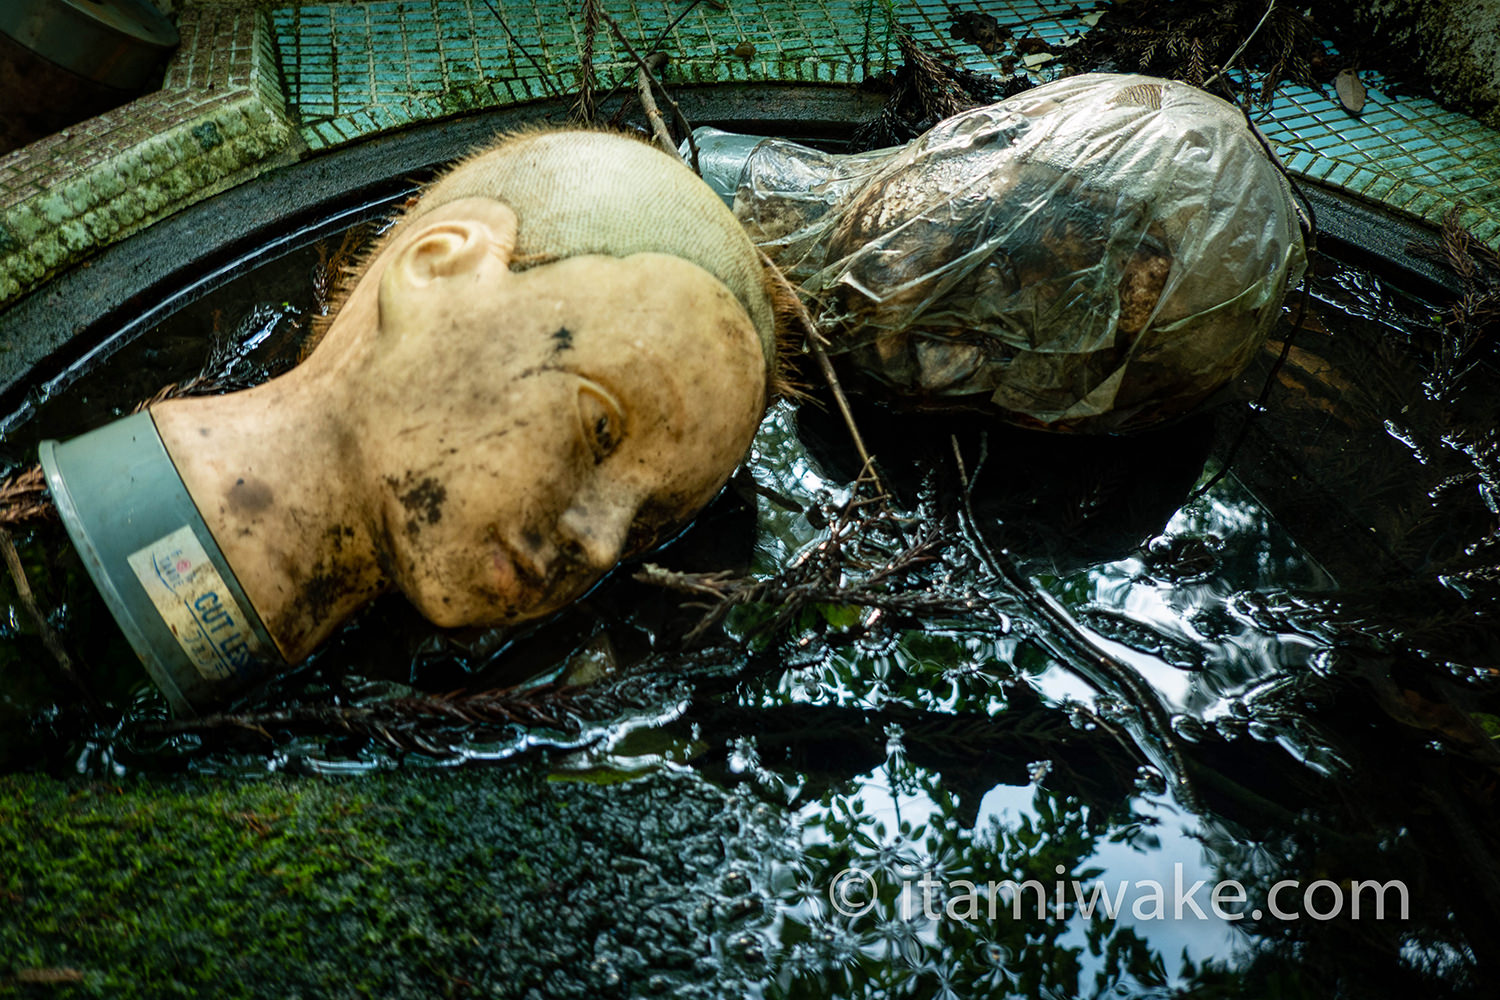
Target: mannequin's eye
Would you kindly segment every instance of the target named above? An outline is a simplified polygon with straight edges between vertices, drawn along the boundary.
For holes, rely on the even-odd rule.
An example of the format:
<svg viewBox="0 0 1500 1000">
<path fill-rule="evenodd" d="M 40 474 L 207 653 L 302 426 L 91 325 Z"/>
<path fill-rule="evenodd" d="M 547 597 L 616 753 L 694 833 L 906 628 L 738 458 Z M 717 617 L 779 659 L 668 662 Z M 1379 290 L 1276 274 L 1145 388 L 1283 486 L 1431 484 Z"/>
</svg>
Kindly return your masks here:
<svg viewBox="0 0 1500 1000">
<path fill-rule="evenodd" d="M 615 450 L 623 436 L 624 422 L 619 405 L 607 391 L 595 383 L 587 382 L 579 388 L 578 409 L 583 436 L 594 455 L 596 462 L 601 461 Z"/>
</svg>

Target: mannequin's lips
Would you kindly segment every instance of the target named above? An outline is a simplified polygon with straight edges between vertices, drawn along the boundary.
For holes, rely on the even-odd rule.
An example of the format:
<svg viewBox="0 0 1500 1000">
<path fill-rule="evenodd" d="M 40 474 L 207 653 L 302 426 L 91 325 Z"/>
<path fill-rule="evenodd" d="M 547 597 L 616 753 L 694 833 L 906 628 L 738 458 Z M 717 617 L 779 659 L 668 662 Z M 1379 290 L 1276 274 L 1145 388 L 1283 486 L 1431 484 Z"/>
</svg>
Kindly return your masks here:
<svg viewBox="0 0 1500 1000">
<path fill-rule="evenodd" d="M 564 549 L 554 549 L 549 560 L 545 563 L 526 547 L 512 542 L 496 527 L 490 530 L 493 578 L 500 593 L 512 599 L 511 607 L 518 610 L 516 621 L 551 613 L 574 600 L 587 590 L 603 573 L 574 557 Z"/>
<path fill-rule="evenodd" d="M 536 561 L 510 542 L 496 529 L 491 529 L 492 562 L 499 591 L 503 594 L 519 596 L 524 591 L 540 592 L 546 585 L 546 575 Z"/>
</svg>

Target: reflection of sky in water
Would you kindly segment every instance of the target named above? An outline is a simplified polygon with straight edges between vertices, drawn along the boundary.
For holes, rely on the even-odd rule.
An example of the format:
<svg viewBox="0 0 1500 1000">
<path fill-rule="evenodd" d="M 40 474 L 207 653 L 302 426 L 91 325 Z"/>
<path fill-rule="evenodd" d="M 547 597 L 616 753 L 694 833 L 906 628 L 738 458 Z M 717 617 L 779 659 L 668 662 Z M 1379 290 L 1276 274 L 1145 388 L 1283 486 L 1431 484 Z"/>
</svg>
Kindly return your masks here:
<svg viewBox="0 0 1500 1000">
<path fill-rule="evenodd" d="M 1039 577 L 1036 581 L 1077 618 L 1084 634 L 1154 688 L 1170 711 L 1211 724 L 1230 714 L 1241 715 L 1259 688 L 1291 672 L 1304 671 L 1321 643 L 1306 635 L 1266 628 L 1246 608 L 1247 595 L 1326 589 L 1328 577 L 1231 476 L 1204 497 L 1176 512 L 1162 536 L 1197 546 L 1198 562 L 1180 566 L 1147 550 L 1061 578 Z M 901 635 L 883 647 L 830 649 L 824 661 L 790 671 L 750 700 L 766 707 L 787 703 L 854 706 L 875 710 L 894 702 L 936 713 L 1003 713 L 1007 701 L 1000 688 L 973 683 L 974 675 L 1023 677 L 1049 704 L 1100 705 L 1100 690 L 1050 657 L 1017 659 L 1028 631 L 997 632 L 993 626 L 955 624 Z M 1051 892 L 1081 869 L 1099 869 L 1099 875 L 1080 880 L 1086 899 L 1099 884 L 1112 896 L 1125 883 L 1114 928 L 1138 936 L 1163 961 L 1169 980 L 1178 976 L 1184 954 L 1194 962 L 1229 959 L 1246 949 L 1247 937 L 1212 911 L 1215 865 L 1232 861 L 1206 846 L 1196 819 L 1167 800 L 1136 795 L 1122 812 L 1143 825 L 1136 835 L 1119 820 L 1096 838 L 1067 875 L 1032 872 Z M 933 859 L 922 837 L 907 838 L 899 831 L 926 826 L 928 837 L 953 818 L 929 793 L 943 784 L 936 774 L 901 763 L 898 740 L 886 765 L 841 786 L 840 795 L 864 808 L 853 821 L 866 840 L 853 853 L 855 862 L 876 865 L 893 857 L 977 867 L 962 876 L 980 885 L 1019 876 L 1019 871 L 977 871 L 1004 843 L 1013 870 L 1019 825 L 1066 837 L 1037 810 L 1038 786 L 995 785 L 984 796 L 972 831 L 942 833 Z M 756 475 L 760 484 L 806 501 L 819 495 L 836 503 L 848 496 L 825 480 L 796 439 L 788 410 L 773 412 L 757 441 Z M 819 537 L 803 515 L 760 504 L 760 562 L 767 571 L 783 564 Z M 828 796 L 801 808 L 801 849 L 832 842 L 828 831 L 851 819 Z M 1076 950 L 1086 984 L 1108 961 L 1090 953 L 1088 920 L 1074 913 L 1056 945 Z M 912 889 L 910 940 L 942 950 L 940 930 L 921 913 L 920 889 Z M 1204 883 L 1191 897 L 1207 916 L 1199 919 L 1191 908 L 1174 917 L 1174 889 Z M 1152 890 L 1140 882 L 1161 885 L 1164 915 L 1155 918 Z M 884 938 L 864 935 L 856 947 L 876 955 Z M 899 694 L 892 678 L 922 677 Z M 929 950 L 920 962 L 953 962 Z M 804 920 L 814 913 L 804 904 L 792 908 Z M 1012 921 L 1008 904 L 1002 902 L 1000 920 Z M 1194 663 L 1183 662 L 1181 650 L 1192 650 Z M 1034 890 L 1027 893 L 1027 911 L 1035 908 Z M 1233 855 L 1240 845 L 1218 843 Z"/>
<path fill-rule="evenodd" d="M 1104 869 L 1094 880 L 1080 880 L 1086 899 L 1095 883 L 1103 884 L 1112 899 L 1121 881 L 1129 884 L 1119 906 L 1117 923 L 1130 927 L 1168 961 L 1168 973 L 1173 973 L 1184 949 L 1194 961 L 1226 957 L 1241 939 L 1232 924 L 1216 916 L 1209 902 L 1216 875 L 1202 843 L 1191 835 L 1183 821 L 1191 816 L 1151 799 L 1140 798 L 1133 801 L 1134 812 L 1159 821 L 1151 830 L 1159 844 L 1148 848 L 1143 845 L 1102 840 L 1088 862 L 1088 867 Z M 1037 816 L 1032 801 L 1036 790 L 1029 786 L 996 785 L 981 803 L 978 825 L 981 829 L 992 823 L 1012 826 L 1020 815 Z M 1131 912 L 1135 902 L 1150 892 L 1137 890 L 1137 883 L 1154 881 L 1162 887 L 1165 918 L 1140 920 Z M 1179 865 L 1183 899 L 1194 882 L 1201 880 L 1205 883 L 1192 897 L 1208 918 L 1200 920 L 1185 904 L 1183 920 L 1173 918 L 1175 865 Z M 1085 945 L 1082 919 L 1076 918 L 1064 944 Z M 1142 903 L 1143 912 L 1152 913 L 1152 907 Z M 1057 877 L 1071 880 L 1071 874 Z"/>
<path fill-rule="evenodd" d="M 1102 838 L 1077 869 L 1100 870 L 1096 876 L 1078 879 L 1086 900 L 1099 884 L 1118 905 L 1114 925 L 1131 930 L 1164 960 L 1169 981 L 1175 981 L 1184 955 L 1196 964 L 1210 958 L 1224 960 L 1243 949 L 1244 940 L 1232 923 L 1217 916 L 1210 903 L 1216 877 L 1210 853 L 1195 835 L 1197 820 L 1170 805 L 1142 796 L 1131 801 L 1132 812 L 1142 821 L 1143 833 L 1132 837 Z M 1015 871 L 966 868 L 961 857 L 932 858 L 915 842 L 897 831 L 925 826 L 939 828 L 943 810 L 925 793 L 894 788 L 885 768 L 858 778 L 848 795 L 863 805 L 861 828 L 879 842 L 854 866 L 878 872 L 882 848 L 906 861 L 895 866 L 900 875 L 883 877 L 908 879 L 907 888 L 893 907 L 915 936 L 929 948 L 939 943 L 932 921 L 923 912 L 920 863 L 957 863 L 959 867 L 942 881 L 969 880 L 984 894 L 986 884 L 1019 877 Z M 998 785 L 984 795 L 973 831 L 976 844 L 994 840 L 997 829 L 1015 830 L 1024 816 L 1039 830 L 1048 830 L 1048 824 L 1035 807 L 1036 785 Z M 1087 944 L 1088 920 L 1073 912 L 1058 946 L 1077 950 L 1085 983 L 1105 967 Z M 815 803 L 801 809 L 802 847 L 830 842 L 824 827 L 828 817 L 827 803 Z M 1034 875 L 1046 888 L 1050 921 L 1056 878 L 1064 882 L 1066 897 L 1073 904 L 1075 873 Z M 967 891 L 961 884 L 950 891 L 932 890 L 932 912 L 941 914 L 944 901 Z M 1200 920 L 1186 903 L 1181 918 L 1175 916 L 1176 898 L 1194 899 L 1206 917 Z M 1024 892 L 1024 920 L 1031 920 L 1036 906 L 1035 889 Z M 1008 895 L 1001 897 L 996 921 L 1013 921 Z M 987 896 L 975 924 L 989 921 Z M 1154 886 L 1160 886 L 1160 908 L 1150 900 L 1156 895 Z M 865 942 L 866 949 L 880 947 L 874 940 Z M 1188 896 L 1195 882 L 1204 883 Z M 1139 901 L 1142 917 L 1133 911 Z M 959 919 L 940 915 L 939 921 Z"/>
<path fill-rule="evenodd" d="M 789 403 L 781 402 L 775 405 L 762 423 L 745 464 L 758 484 L 802 502 L 826 494 L 837 502 L 848 498 L 847 490 L 827 481 L 816 468 L 796 434 L 794 411 Z M 819 533 L 800 512 L 786 511 L 763 501 L 759 506 L 757 529 L 757 572 L 774 573 L 783 566 L 792 553 L 817 537 Z"/>
</svg>

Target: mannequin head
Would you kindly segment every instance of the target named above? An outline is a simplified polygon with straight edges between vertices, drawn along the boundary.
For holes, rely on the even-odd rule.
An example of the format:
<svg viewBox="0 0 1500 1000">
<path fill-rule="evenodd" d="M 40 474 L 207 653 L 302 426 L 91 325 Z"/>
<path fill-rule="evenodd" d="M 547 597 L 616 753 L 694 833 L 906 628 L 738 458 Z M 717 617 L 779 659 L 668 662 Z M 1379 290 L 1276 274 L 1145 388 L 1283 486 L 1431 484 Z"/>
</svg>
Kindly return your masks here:
<svg viewBox="0 0 1500 1000">
<path fill-rule="evenodd" d="M 389 250 L 379 286 L 379 331 L 366 348 L 340 364 L 338 377 L 360 394 L 346 401 L 364 458 L 365 486 L 378 499 L 387 573 L 428 618 L 441 625 L 505 622 L 549 612 L 577 596 L 619 560 L 660 540 L 710 500 L 747 448 L 763 407 L 766 376 L 758 336 L 744 309 L 722 283 L 695 265 L 662 253 L 573 257 L 514 274 L 509 269 L 516 224 L 510 208 L 493 200 L 468 198 L 445 205 L 408 229 Z"/>
<path fill-rule="evenodd" d="M 361 267 L 325 336 L 301 366 L 262 386 L 235 395 L 158 403 L 151 414 L 184 483 L 257 611 L 288 661 L 300 660 L 345 617 L 375 594 L 394 585 L 439 626 L 513 623 L 550 612 L 579 596 L 622 558 L 664 540 L 712 498 L 747 449 L 764 407 L 774 333 L 759 259 L 727 208 L 681 163 L 633 139 L 599 132 L 538 133 L 504 140 L 431 186 Z"/>
</svg>

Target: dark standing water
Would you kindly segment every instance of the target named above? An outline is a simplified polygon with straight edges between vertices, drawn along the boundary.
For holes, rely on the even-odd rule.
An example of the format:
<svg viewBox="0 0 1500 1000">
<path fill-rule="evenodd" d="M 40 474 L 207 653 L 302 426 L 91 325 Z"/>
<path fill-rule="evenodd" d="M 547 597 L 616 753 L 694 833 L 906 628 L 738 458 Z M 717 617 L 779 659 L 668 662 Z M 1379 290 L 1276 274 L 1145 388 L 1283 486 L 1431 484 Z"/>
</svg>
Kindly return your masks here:
<svg viewBox="0 0 1500 1000">
<path fill-rule="evenodd" d="M 1365 272 L 1335 264 L 1314 281 L 1310 318 L 1228 477 L 1194 500 L 1241 427 L 1237 406 L 1131 441 L 1069 441 L 983 426 L 978 418 L 914 419 L 863 409 L 860 418 L 896 497 L 891 511 L 849 506 L 854 475 L 841 427 L 813 402 L 772 408 L 743 477 L 655 562 L 678 572 L 725 571 L 783 584 L 684 643 L 703 608 L 624 569 L 557 618 L 519 630 L 440 632 L 394 599 L 374 604 L 301 671 L 242 706 L 260 725 L 164 732 L 165 704 L 148 684 L 55 524 L 19 536 L 32 585 L 106 706 L 102 719 L 83 716 L 3 581 L 0 599 L 0 768 L 103 777 L 188 771 L 240 781 L 271 773 L 335 773 L 546 756 L 557 777 L 602 783 L 661 769 L 691 769 L 761 804 L 771 838 L 722 892 L 744 911 L 721 956 L 766 996 L 937 996 L 1380 995 L 1426 991 L 1490 996 L 1500 903 L 1495 589 L 1495 367 L 1486 361 L 1459 386 L 1433 384 L 1440 324 L 1433 308 Z M 31 461 L 38 438 L 71 436 L 121 414 L 165 385 L 206 371 L 226 385 L 246 384 L 298 356 L 328 245 L 274 261 L 178 314 L 48 401 L 0 444 L 11 467 Z M 309 705 L 342 711 L 399 697 L 555 681 L 593 682 L 571 701 L 535 695 L 558 725 L 395 726 L 392 740 L 309 719 Z M 874 607 L 841 600 L 883 573 Z M 1239 387 L 1253 397 L 1279 344 Z M 926 539 L 920 560 L 901 555 Z"/>
</svg>

